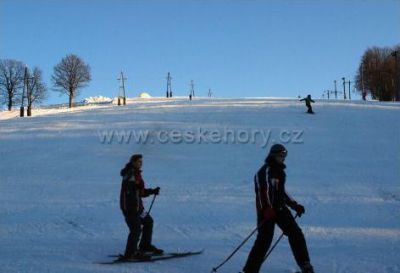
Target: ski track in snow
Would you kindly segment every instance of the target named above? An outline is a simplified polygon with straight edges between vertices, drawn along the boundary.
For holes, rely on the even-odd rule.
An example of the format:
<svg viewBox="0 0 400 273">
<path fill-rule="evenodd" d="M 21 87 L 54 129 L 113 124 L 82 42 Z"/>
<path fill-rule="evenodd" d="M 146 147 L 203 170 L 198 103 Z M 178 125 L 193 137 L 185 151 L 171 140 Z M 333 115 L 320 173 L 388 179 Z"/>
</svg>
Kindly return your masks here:
<svg viewBox="0 0 400 273">
<path fill-rule="evenodd" d="M 154 134 L 160 130 L 188 130 L 199 126 L 209 130 L 225 127 L 233 129 L 271 129 L 275 139 L 280 130 L 293 129 L 305 130 L 302 144 L 289 144 L 287 191 L 306 207 L 306 214 L 297 220 L 305 234 L 316 273 L 400 273 L 400 231 L 400 173 L 398 168 L 400 161 L 400 128 L 399 123 L 400 103 L 317 101 L 314 108 L 317 114 L 313 116 L 304 115 L 304 105 L 292 99 L 266 98 L 232 99 L 197 99 L 191 102 L 180 98 L 170 100 L 155 98 L 143 100 L 128 100 L 128 106 L 103 105 L 55 109 L 50 107 L 34 111 L 34 117 L 17 119 L 18 111 L 0 113 L 0 272 L 22 273 L 52 272 L 169 273 L 208 272 L 225 258 L 256 227 L 252 177 L 265 157 L 266 149 L 257 144 L 151 144 L 123 143 L 101 144 L 97 134 L 98 130 L 115 130 L 148 129 Z M 107 260 L 107 255 L 123 252 L 128 231 L 118 207 L 120 180 L 118 173 L 133 152 L 145 154 L 144 179 L 149 187 L 160 186 L 162 190 L 153 207 L 155 244 L 169 251 L 180 251 L 205 249 L 204 254 L 179 260 L 153 263 L 105 266 L 93 263 Z M 287 240 L 283 239 L 263 267 L 262 272 L 287 273 L 297 270 Z M 245 261 L 254 237 L 218 272 L 239 272 Z M 275 239 L 280 235 L 280 229 L 276 228 Z M 145 203 L 148 208 L 151 198 Z"/>
</svg>

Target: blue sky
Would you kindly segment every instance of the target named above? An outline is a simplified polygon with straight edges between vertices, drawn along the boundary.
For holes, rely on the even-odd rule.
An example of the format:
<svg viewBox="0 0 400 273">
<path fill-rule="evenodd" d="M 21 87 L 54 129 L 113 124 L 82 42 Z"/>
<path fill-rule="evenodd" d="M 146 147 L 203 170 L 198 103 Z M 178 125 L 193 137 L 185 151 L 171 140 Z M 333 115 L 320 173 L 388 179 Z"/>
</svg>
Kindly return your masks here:
<svg viewBox="0 0 400 273">
<path fill-rule="evenodd" d="M 10 58 L 22 61 L 30 67 L 38 66 L 43 70 L 46 83 L 50 88 L 53 68 L 64 56 L 71 53 L 79 55 L 91 66 L 92 80 L 79 99 L 90 96 L 100 95 L 112 97 L 118 94 L 118 79 L 121 69 L 127 77 L 126 88 L 129 98 L 145 90 L 154 96 L 164 96 L 166 88 L 166 74 L 171 71 L 174 95 L 189 95 L 189 82 L 194 79 L 196 95 L 205 97 L 210 87 L 216 97 L 293 96 L 311 94 L 319 99 L 325 89 L 333 89 L 333 80 L 344 77 L 353 79 L 361 57 L 366 48 L 373 46 L 393 46 L 400 43 L 400 1 L 379 0 L 331 1 L 191 0 L 37 0 L 0 0 L 0 59 Z M 52 93 L 47 103 L 67 102 L 67 96 L 59 97 L 58 93 Z"/>
</svg>

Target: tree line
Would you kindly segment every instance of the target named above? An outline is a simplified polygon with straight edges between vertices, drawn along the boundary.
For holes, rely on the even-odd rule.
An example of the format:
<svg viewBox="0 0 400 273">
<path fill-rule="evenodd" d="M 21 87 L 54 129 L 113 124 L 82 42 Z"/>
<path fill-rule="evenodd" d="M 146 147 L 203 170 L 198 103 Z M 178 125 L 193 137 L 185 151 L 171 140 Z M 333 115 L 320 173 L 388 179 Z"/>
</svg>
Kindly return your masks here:
<svg viewBox="0 0 400 273">
<path fill-rule="evenodd" d="M 383 101 L 400 101 L 400 45 L 393 47 L 375 47 L 369 48 L 364 52 L 359 65 L 355 79 L 356 88 L 364 100 L 369 94 L 372 99 Z M 0 103 L 6 106 L 9 111 L 14 107 L 20 104 L 23 108 L 26 100 L 27 111 L 29 116 L 34 104 L 40 104 L 47 98 L 48 92 L 47 86 L 43 80 L 42 71 L 38 66 L 30 69 L 20 61 L 9 59 L 4 59 L 0 61 Z M 70 54 L 62 58 L 59 63 L 54 66 L 53 73 L 51 77 L 52 85 L 52 90 L 69 96 L 69 108 L 73 107 L 74 99 L 79 95 L 82 88 L 86 87 L 91 80 L 90 66 L 83 61 L 78 55 Z"/>
<path fill-rule="evenodd" d="M 21 104 L 21 108 L 26 105 L 29 116 L 33 105 L 42 103 L 48 97 L 48 88 L 43 79 L 42 71 L 39 67 L 29 68 L 20 61 L 9 59 L 0 60 L 0 103 L 6 106 L 9 111 Z M 69 108 L 73 107 L 74 100 L 79 94 L 82 88 L 87 86 L 91 79 L 90 66 L 84 62 L 81 58 L 73 54 L 64 57 L 59 63 L 54 66 L 53 73 L 51 78 L 52 84 L 52 90 L 69 96 Z"/>
<path fill-rule="evenodd" d="M 400 68 L 399 70 L 400 62 L 400 45 L 393 47 L 375 47 L 369 48 L 364 52 L 359 65 L 355 80 L 356 88 L 360 93 L 365 101 L 367 95 L 370 95 L 372 99 L 383 101 L 400 101 Z"/>
</svg>

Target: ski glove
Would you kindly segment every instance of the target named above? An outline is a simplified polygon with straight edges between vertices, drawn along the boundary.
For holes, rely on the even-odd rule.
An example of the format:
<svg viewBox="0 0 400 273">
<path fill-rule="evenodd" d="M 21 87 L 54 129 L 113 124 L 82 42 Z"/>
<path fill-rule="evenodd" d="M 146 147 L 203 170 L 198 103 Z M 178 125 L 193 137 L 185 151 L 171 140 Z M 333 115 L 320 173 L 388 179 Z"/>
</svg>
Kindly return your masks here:
<svg viewBox="0 0 400 273">
<path fill-rule="evenodd" d="M 304 206 L 303 206 L 300 204 L 296 204 L 294 207 L 294 209 L 300 218 L 301 216 L 301 215 L 305 213 L 305 210 Z"/>
<path fill-rule="evenodd" d="M 274 208 L 272 208 L 268 207 L 263 210 L 263 215 L 265 220 L 274 220 L 276 217 L 276 213 Z"/>
<path fill-rule="evenodd" d="M 160 187 L 158 187 L 153 189 L 152 190 L 152 194 L 157 195 L 158 195 L 160 191 Z"/>
</svg>

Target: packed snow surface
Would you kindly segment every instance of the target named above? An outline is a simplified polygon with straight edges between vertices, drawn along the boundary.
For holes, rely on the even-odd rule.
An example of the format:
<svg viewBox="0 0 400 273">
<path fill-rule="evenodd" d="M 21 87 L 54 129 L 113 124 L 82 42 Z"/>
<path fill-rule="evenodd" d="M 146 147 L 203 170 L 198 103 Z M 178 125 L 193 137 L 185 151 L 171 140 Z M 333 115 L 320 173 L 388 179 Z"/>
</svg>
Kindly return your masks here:
<svg viewBox="0 0 400 273">
<path fill-rule="evenodd" d="M 400 105 L 395 103 L 326 101 L 317 101 L 314 105 L 315 115 L 306 114 L 304 105 L 294 99 L 264 98 L 238 99 L 219 99 L 153 98 L 148 100 L 130 99 L 126 106 L 106 105 L 83 106 L 72 109 L 43 108 L 33 111 L 33 118 L 18 118 L 18 111 L 0 111 L 0 272 L 11 273 L 73 272 L 138 273 L 206 273 L 219 264 L 256 226 L 253 175 L 262 164 L 271 143 L 282 142 L 288 147 L 287 167 L 287 191 L 306 208 L 306 214 L 297 220 L 304 232 L 315 271 L 321 273 L 400 273 Z M 154 244 L 168 251 L 205 250 L 203 255 L 174 260 L 137 264 L 100 265 L 95 262 L 111 260 L 106 256 L 124 251 L 128 230 L 119 208 L 120 170 L 133 153 L 142 153 L 144 157 L 143 175 L 148 187 L 161 186 L 161 193 L 157 198 L 151 212 L 154 219 Z M 297 268 L 285 237 L 279 244 L 263 266 L 261 272 L 270 273 L 294 272 Z M 218 272 L 239 272 L 244 264 L 254 237 Z M 148 140 L 137 139 L 138 135 L 147 133 Z M 146 199 L 146 208 L 150 205 L 151 197 Z M 275 238 L 282 232 L 276 227 Z"/>
</svg>

